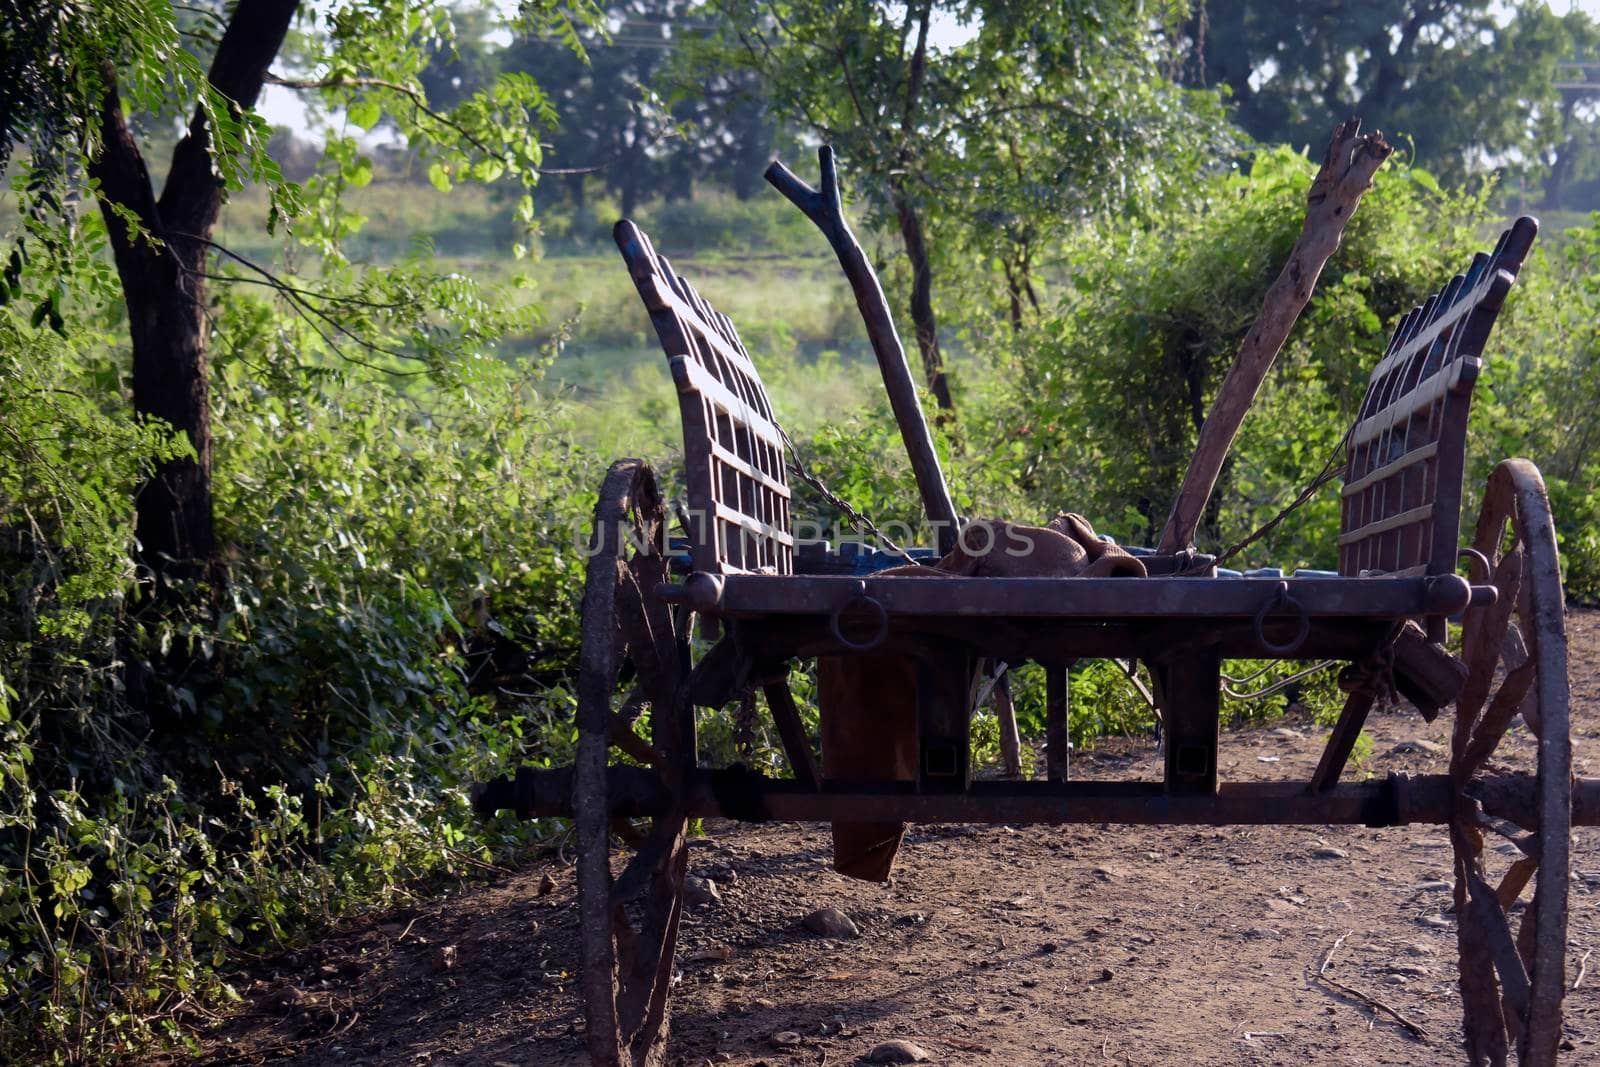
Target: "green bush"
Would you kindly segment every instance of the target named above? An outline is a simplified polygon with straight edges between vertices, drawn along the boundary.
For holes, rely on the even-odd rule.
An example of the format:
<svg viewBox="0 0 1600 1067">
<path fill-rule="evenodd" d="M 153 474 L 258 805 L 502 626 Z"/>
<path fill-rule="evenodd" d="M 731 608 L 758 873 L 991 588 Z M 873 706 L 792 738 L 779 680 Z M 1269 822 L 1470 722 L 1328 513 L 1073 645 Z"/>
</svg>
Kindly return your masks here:
<svg viewBox="0 0 1600 1067">
<path fill-rule="evenodd" d="M 465 799 L 467 783 L 511 767 L 570 759 L 573 702 L 566 681 L 576 657 L 580 537 L 600 468 L 571 444 L 565 411 L 539 394 L 542 365 L 484 364 L 468 392 L 418 387 L 405 393 L 352 376 L 329 375 L 294 390 L 268 388 L 225 360 L 216 380 L 216 509 L 227 562 L 195 595 L 191 612 L 152 621 L 131 601 L 131 498 L 149 463 L 180 450 L 166 435 L 94 406 L 100 335 L 87 329 L 66 340 L 0 311 L 0 526 L 7 598 L 0 622 L 0 1058 L 102 1060 L 159 1035 L 182 1036 L 183 1005 L 231 996 L 223 974 L 229 947 L 288 941 L 351 908 L 380 903 L 417 877 L 472 869 L 491 848 L 514 848 L 540 827 L 473 820 Z M 159 718 L 125 689 L 141 655 L 184 648 L 190 667 L 154 703 L 171 705 Z M 482 651 L 496 642 L 521 650 L 511 683 L 490 684 Z"/>
</svg>

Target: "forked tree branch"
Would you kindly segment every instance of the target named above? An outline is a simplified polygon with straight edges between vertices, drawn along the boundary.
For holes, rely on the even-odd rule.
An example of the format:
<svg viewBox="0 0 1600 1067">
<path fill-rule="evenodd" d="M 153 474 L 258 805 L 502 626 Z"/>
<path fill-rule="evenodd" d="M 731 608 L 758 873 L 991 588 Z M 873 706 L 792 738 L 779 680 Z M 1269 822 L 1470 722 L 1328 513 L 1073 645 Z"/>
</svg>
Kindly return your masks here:
<svg viewBox="0 0 1600 1067">
<path fill-rule="evenodd" d="M 1359 118 L 1350 118 L 1336 128 L 1319 171 L 1309 190 L 1306 220 L 1283 269 L 1266 293 L 1262 312 L 1247 333 L 1201 427 L 1199 440 L 1159 542 L 1159 552 L 1177 552 L 1191 545 L 1223 465 L 1241 425 L 1277 355 L 1311 295 L 1325 263 L 1338 247 L 1344 230 L 1377 170 L 1394 151 L 1378 131 L 1361 136 Z"/>
<path fill-rule="evenodd" d="M 833 248 L 851 286 L 880 367 L 890 402 L 911 462 L 926 515 L 935 528 L 941 554 L 954 547 L 959 521 L 924 417 L 904 351 L 882 287 L 844 215 L 833 147 L 824 144 L 819 150 L 821 187 L 815 189 L 775 159 L 764 174 L 768 181 L 817 225 Z"/>
</svg>

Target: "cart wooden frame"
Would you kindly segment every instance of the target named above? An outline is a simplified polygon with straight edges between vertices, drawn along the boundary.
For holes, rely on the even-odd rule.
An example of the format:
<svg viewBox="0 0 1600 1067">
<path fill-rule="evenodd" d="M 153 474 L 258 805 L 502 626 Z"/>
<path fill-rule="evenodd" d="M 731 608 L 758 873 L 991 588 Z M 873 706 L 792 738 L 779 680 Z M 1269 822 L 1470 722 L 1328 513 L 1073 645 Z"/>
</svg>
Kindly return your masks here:
<svg viewBox="0 0 1600 1067">
<path fill-rule="evenodd" d="M 688 574 L 672 573 L 667 504 L 647 463 L 622 459 L 609 470 L 596 508 L 584 599 L 577 759 L 573 769 L 523 771 L 481 789 L 480 807 L 576 818 L 587 1040 L 595 1064 L 664 1064 L 672 967 L 687 862 L 686 821 L 699 816 L 806 821 L 858 816 L 914 822 L 1447 825 L 1454 848 L 1466 1057 L 1472 1063 L 1552 1064 L 1560 1046 L 1571 825 L 1600 823 L 1600 780 L 1571 777 L 1564 608 L 1554 527 L 1543 483 L 1533 464 L 1513 458 L 1493 469 L 1469 547 L 1458 545 L 1467 414 L 1489 332 L 1538 229 L 1525 217 L 1397 325 L 1346 441 L 1338 576 L 1222 577 L 1212 558 L 1190 550 L 1143 556 L 1150 578 L 904 578 L 849 574 L 839 556 L 794 542 L 785 439 L 762 381 L 732 322 L 709 305 L 630 221 L 617 225 L 616 240 L 663 345 L 681 403 L 687 479 Z M 825 780 L 786 682 L 792 661 L 893 651 L 917 663 L 917 780 L 891 783 Z M 1240 784 L 1218 780 L 1219 673 L 1224 657 L 1341 659 L 1347 703 L 1311 780 Z M 1069 781 L 1064 758 L 1067 668 L 1082 658 L 1140 660 L 1150 671 L 1166 735 L 1162 781 Z M 941 550 L 960 529 L 883 294 L 842 215 L 831 153 L 824 149 L 820 190 L 775 164 L 768 178 L 816 222 L 837 251 L 858 299 Z M 1050 781 L 974 781 L 968 739 L 977 661 L 1043 664 L 1048 682 Z M 1430 719 L 1447 705 L 1455 711 L 1448 773 L 1341 782 L 1353 744 L 1373 704 L 1396 689 Z M 694 709 L 721 707 L 760 689 L 792 768 L 788 779 L 700 765 Z M 1537 737 L 1537 764 L 1517 770 L 1500 766 L 1499 743 L 1519 716 Z M 1503 834 L 1518 844 L 1517 861 L 1491 879 L 1484 835 Z M 694 662 L 688 637 L 695 619 L 721 638 Z M 1449 617 L 1464 627 L 1459 657 L 1443 647 Z M 643 836 L 622 819 L 649 819 Z"/>
</svg>

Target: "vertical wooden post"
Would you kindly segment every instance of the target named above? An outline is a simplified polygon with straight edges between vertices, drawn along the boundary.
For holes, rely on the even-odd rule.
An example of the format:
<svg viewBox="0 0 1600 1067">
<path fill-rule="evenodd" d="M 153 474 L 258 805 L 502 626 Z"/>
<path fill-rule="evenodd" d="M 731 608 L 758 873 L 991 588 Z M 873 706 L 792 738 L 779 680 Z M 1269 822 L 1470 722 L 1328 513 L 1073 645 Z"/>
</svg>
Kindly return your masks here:
<svg viewBox="0 0 1600 1067">
<path fill-rule="evenodd" d="M 1165 781 L 1169 794 L 1215 794 L 1217 787 L 1217 760 L 1220 707 L 1219 679 L 1220 658 L 1212 648 L 1174 654 L 1152 673 L 1160 683 L 1160 697 L 1165 727 Z"/>
<path fill-rule="evenodd" d="M 1069 669 L 1064 666 L 1046 666 L 1047 779 L 1052 782 L 1064 782 L 1068 780 L 1070 769 L 1069 700 Z"/>
</svg>

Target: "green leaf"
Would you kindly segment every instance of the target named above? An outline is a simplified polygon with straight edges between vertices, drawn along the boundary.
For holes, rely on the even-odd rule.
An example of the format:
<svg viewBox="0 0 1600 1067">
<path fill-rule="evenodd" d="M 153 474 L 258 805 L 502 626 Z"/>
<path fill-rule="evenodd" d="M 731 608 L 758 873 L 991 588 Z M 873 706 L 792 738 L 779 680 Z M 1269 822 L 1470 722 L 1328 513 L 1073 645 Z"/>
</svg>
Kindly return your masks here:
<svg viewBox="0 0 1600 1067">
<path fill-rule="evenodd" d="M 377 102 L 369 99 L 364 99 L 352 104 L 347 111 L 347 116 L 350 122 L 364 130 L 370 130 L 377 124 L 381 117 L 381 107 Z"/>
<path fill-rule="evenodd" d="M 449 192 L 452 187 L 452 183 L 447 169 L 442 163 L 434 162 L 428 169 L 427 176 L 430 183 L 441 192 Z"/>
<path fill-rule="evenodd" d="M 1437 195 L 1441 193 L 1441 189 L 1437 181 L 1428 171 L 1418 168 L 1413 168 L 1407 171 L 1408 177 L 1417 184 Z"/>
</svg>

